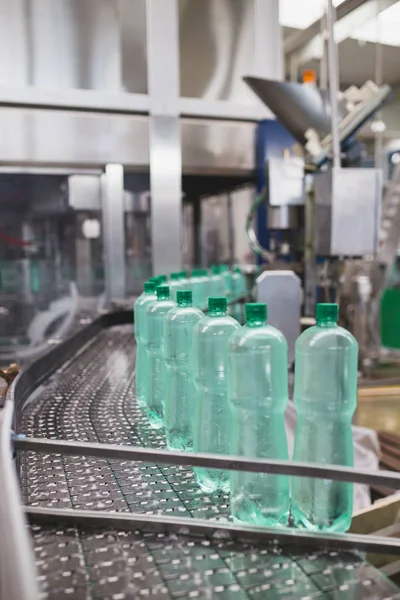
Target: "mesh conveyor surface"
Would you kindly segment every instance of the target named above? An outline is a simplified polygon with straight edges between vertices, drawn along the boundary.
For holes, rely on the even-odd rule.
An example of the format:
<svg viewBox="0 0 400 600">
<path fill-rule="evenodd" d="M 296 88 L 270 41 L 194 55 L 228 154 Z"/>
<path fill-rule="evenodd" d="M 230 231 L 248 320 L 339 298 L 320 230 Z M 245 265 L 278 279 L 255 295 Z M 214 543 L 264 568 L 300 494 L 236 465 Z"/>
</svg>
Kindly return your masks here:
<svg viewBox="0 0 400 600">
<path fill-rule="evenodd" d="M 31 525 L 39 575 L 45 598 L 107 599 L 120 600 L 138 598 L 214 598 L 233 600 L 272 598 L 340 598 L 363 599 L 400 598 L 396 587 L 355 554 L 330 552 L 304 553 L 270 545 L 252 545 L 220 539 L 120 531 L 66 529 Z M 18 430 L 30 436 L 164 448 L 163 432 L 152 430 L 134 398 L 134 371 L 135 349 L 131 325 L 106 329 L 50 378 L 29 400 L 20 418 Z M 24 502 L 32 506 L 135 512 L 228 520 L 229 516 L 228 496 L 203 495 L 196 485 L 190 468 L 134 462 L 23 452 L 21 456 L 21 483 Z"/>
</svg>

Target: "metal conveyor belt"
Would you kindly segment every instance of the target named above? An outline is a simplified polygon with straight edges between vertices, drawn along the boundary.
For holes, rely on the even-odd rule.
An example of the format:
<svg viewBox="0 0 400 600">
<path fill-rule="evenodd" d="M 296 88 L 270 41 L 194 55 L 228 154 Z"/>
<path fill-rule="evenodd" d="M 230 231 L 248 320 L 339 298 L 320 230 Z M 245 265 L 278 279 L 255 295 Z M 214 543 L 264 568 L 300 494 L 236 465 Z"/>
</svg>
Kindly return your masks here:
<svg viewBox="0 0 400 600">
<path fill-rule="evenodd" d="M 350 552 L 308 552 L 275 544 L 255 544 L 216 536 L 208 538 L 186 534 L 148 533 L 115 529 L 55 526 L 30 524 L 43 598 L 62 600 L 167 598 L 239 600 L 287 598 L 400 599 L 400 593 L 394 584 L 365 562 L 359 554 Z M 18 432 L 36 437 L 164 448 L 164 434 L 150 428 L 134 397 L 134 370 L 135 350 L 131 324 L 103 330 L 60 368 L 29 397 L 18 419 Z M 196 485 L 191 468 L 74 456 L 52 455 L 26 451 L 20 453 L 21 483 L 24 503 L 32 507 L 67 508 L 97 511 L 103 510 L 214 519 L 226 522 L 230 519 L 228 496 L 204 495 Z"/>
</svg>

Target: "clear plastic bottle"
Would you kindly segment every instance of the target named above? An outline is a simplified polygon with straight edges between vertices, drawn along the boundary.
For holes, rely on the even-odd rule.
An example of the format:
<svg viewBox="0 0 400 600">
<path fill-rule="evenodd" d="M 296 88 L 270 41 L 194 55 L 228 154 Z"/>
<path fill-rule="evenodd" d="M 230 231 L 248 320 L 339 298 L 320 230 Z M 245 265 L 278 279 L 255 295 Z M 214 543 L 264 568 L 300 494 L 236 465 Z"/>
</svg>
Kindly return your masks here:
<svg viewBox="0 0 400 600">
<path fill-rule="evenodd" d="M 228 265 L 225 264 L 220 266 L 220 271 L 224 284 L 225 294 L 229 302 L 231 298 L 232 294 L 232 273 Z"/>
<path fill-rule="evenodd" d="M 242 272 L 240 267 L 236 266 L 232 274 L 232 295 L 235 299 L 247 296 L 247 286 L 245 277 Z"/>
<path fill-rule="evenodd" d="M 170 288 L 170 296 L 173 301 L 176 301 L 176 293 L 179 288 L 180 290 L 179 281 L 180 277 L 180 273 L 175 272 L 170 274 L 170 284 L 169 282 Z"/>
<path fill-rule="evenodd" d="M 191 360 L 193 329 L 197 322 L 204 317 L 203 312 L 192 305 L 192 292 L 188 290 L 177 290 L 177 307 L 170 310 L 164 317 L 164 357 L 166 368 L 166 378 L 164 416 L 167 446 L 170 450 L 189 451 L 193 449 L 193 426 L 194 392 L 193 374 Z"/>
<path fill-rule="evenodd" d="M 176 289 L 183 290 L 191 290 L 190 281 L 185 270 L 183 270 L 179 272 L 179 285 Z"/>
<path fill-rule="evenodd" d="M 227 304 L 225 297 L 210 297 L 208 302 L 209 314 L 202 319 L 195 325 L 193 333 L 193 372 L 195 388 L 195 404 L 193 434 L 193 447 L 195 452 L 203 452 L 221 454 L 229 454 L 230 448 L 230 410 L 228 400 L 227 372 L 228 354 L 228 341 L 233 332 L 240 328 L 239 323 L 225 313 Z M 229 491 L 229 472 L 225 470 L 196 468 L 195 472 L 197 480 L 201 488 L 207 492 L 212 492 L 218 489 L 224 491 Z"/>
<path fill-rule="evenodd" d="M 248 303 L 246 307 L 246 325 L 233 333 L 229 341 L 228 386 L 228 393 L 232 414 L 230 437 L 230 454 L 255 458 L 288 460 L 288 448 L 285 428 L 284 415 L 288 401 L 288 366 L 287 361 L 288 349 L 286 339 L 280 331 L 267 324 L 267 306 L 261 303 Z M 230 476 L 231 492 L 231 512 L 234 519 L 248 524 L 271 527 L 288 524 L 289 510 L 289 478 L 285 476 L 239 471 L 232 471 Z"/>
<path fill-rule="evenodd" d="M 235 268 L 232 274 L 232 300 L 236 300 L 240 298 L 246 297 L 248 293 L 246 281 L 245 277 L 241 271 L 240 267 L 235 267 Z M 243 322 L 243 303 L 235 303 L 230 306 L 230 314 L 240 322 Z"/>
<path fill-rule="evenodd" d="M 202 311 L 206 309 L 208 305 L 208 299 L 210 295 L 209 290 L 209 274 L 207 270 L 208 269 L 201 269 L 199 272 L 200 277 L 202 281 L 203 287 L 203 303 L 201 307 Z"/>
<path fill-rule="evenodd" d="M 210 297 L 216 297 L 225 296 L 225 286 L 224 281 L 220 272 L 220 267 L 216 265 L 212 265 L 211 270 L 211 274 L 209 278 L 209 291 Z"/>
<path fill-rule="evenodd" d="M 204 306 L 204 282 L 200 275 L 200 271 L 196 269 L 192 271 L 192 275 L 190 279 L 190 285 L 192 293 L 192 297 L 193 305 L 201 310 Z"/>
<path fill-rule="evenodd" d="M 293 460 L 353 466 L 354 458 L 351 424 L 357 401 L 358 345 L 354 337 L 345 329 L 337 325 L 339 307 L 335 304 L 318 304 L 316 311 L 317 324 L 303 332 L 297 340 L 295 350 L 295 371 L 294 400 L 298 417 L 295 440 Z M 346 532 L 352 522 L 353 484 L 339 481 L 293 477 L 292 482 L 292 514 L 296 525 L 310 529 L 335 532 Z"/>
<path fill-rule="evenodd" d="M 135 379 L 135 393 L 138 404 L 143 408 L 146 404 L 146 386 L 147 360 L 147 356 L 144 339 L 145 316 L 147 306 L 156 299 L 155 289 L 156 285 L 154 281 L 149 281 L 144 284 L 144 291 L 137 299 L 134 304 L 134 329 L 136 344 Z"/>
<path fill-rule="evenodd" d="M 157 299 L 149 304 L 146 310 L 145 341 L 147 353 L 147 381 L 146 385 L 147 415 L 150 423 L 153 428 L 161 428 L 163 425 L 163 409 L 165 389 L 165 367 L 163 359 L 163 322 L 165 314 L 177 305 L 170 298 L 170 287 L 164 284 L 157 286 L 156 291 Z"/>
</svg>

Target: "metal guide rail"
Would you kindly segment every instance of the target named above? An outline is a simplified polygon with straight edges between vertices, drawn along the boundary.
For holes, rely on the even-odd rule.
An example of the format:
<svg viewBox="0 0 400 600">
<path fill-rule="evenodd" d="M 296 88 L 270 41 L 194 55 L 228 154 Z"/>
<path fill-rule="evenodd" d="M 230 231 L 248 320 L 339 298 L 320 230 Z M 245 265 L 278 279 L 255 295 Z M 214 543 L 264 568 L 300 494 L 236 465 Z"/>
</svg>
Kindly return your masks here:
<svg viewBox="0 0 400 600">
<path fill-rule="evenodd" d="M 153 431 L 136 403 L 134 395 L 134 370 L 135 350 L 130 312 L 105 315 L 96 320 L 32 365 L 14 382 L 0 417 L 0 485 L 3 493 L 0 508 L 0 597 L 9 600 L 61 599 L 217 598 L 233 600 L 264 598 L 400 598 L 400 589 L 364 561 L 360 550 L 400 554 L 400 544 L 394 539 L 356 535 L 319 535 L 293 530 L 269 530 L 238 526 L 231 522 L 228 496 L 204 494 L 195 483 L 191 464 L 303 475 L 369 483 L 373 482 L 400 487 L 400 476 L 389 472 L 369 473 L 346 468 L 322 467 L 278 461 L 267 461 L 167 452 L 162 431 Z M 17 481 L 12 463 L 12 451 L 17 452 L 17 464 L 24 508 L 19 503 Z M 11 427 L 17 432 L 12 448 L 10 441 Z M 24 527 L 23 510 L 30 528 Z"/>
</svg>

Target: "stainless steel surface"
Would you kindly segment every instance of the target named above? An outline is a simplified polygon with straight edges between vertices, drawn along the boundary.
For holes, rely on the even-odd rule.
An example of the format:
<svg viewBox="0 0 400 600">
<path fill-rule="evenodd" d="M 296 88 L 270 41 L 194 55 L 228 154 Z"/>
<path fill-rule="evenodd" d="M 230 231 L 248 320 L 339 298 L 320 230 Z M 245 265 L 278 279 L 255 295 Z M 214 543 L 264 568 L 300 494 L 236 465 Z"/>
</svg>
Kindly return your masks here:
<svg viewBox="0 0 400 600">
<path fill-rule="evenodd" d="M 49 109 L 82 110 L 98 113 L 107 113 L 131 115 L 140 114 L 148 114 L 150 107 L 150 99 L 148 95 L 122 92 L 117 94 L 105 91 L 70 89 L 65 90 L 51 89 L 43 90 L 35 87 L 23 88 L 0 85 L 0 106 Z M 178 100 L 179 114 L 184 117 L 209 118 L 223 120 L 257 121 L 266 118 L 271 118 L 272 114 L 268 108 L 261 104 L 244 104 L 227 100 L 215 100 L 181 97 Z"/>
<path fill-rule="evenodd" d="M 378 246 L 378 235 L 380 223 L 381 188 L 381 174 L 379 170 L 346 168 L 347 169 L 333 169 L 315 176 L 315 245 L 317 254 L 325 256 L 361 256 L 375 253 Z"/>
<path fill-rule="evenodd" d="M 181 188 L 182 168 L 181 135 L 178 104 L 179 88 L 178 12 L 178 0 L 147 0 L 146 8 L 149 86 L 150 106 L 150 173 L 152 254 L 153 273 L 158 274 L 179 270 L 181 263 L 181 232 L 182 192 Z"/>
<path fill-rule="evenodd" d="M 178 20 L 178 0 L 146 0 L 147 45 L 148 49 L 148 69 L 150 110 L 152 115 L 170 116 L 178 116 L 179 78 Z"/>
<path fill-rule="evenodd" d="M 288 343 L 288 357 L 289 363 L 293 363 L 294 359 L 294 348 L 295 342 L 300 333 L 301 286 L 300 280 L 296 274 L 292 271 L 265 271 L 256 279 L 257 291 L 257 301 L 266 303 L 268 307 L 268 323 L 281 331 L 284 335 Z"/>
<path fill-rule="evenodd" d="M 24 87 L 18 87 L 14 84 L 0 86 L 0 105 L 34 108 L 41 108 L 73 110 L 85 110 L 98 113 L 147 114 L 149 110 L 149 98 L 147 94 L 121 92 L 115 93 L 105 90 L 65 89 L 56 87 L 52 88 Z"/>
<path fill-rule="evenodd" d="M 246 87 L 242 80 L 243 74 L 250 73 L 270 77 L 282 78 L 282 59 L 278 61 L 282 46 L 277 3 L 273 0 L 221 0 L 217 3 L 213 0 L 180 0 L 179 38 L 180 44 L 180 95 L 189 98 L 201 98 L 206 101 L 222 100 L 259 109 L 259 103 Z"/>
<path fill-rule="evenodd" d="M 0 160 L 3 165 L 29 165 L 39 167 L 51 166 L 102 167 L 106 164 L 115 161 L 129 169 L 144 170 L 149 169 L 149 118 L 145 116 L 113 116 L 62 111 L 47 111 L 35 109 L 2 108 L 0 112 Z M 251 174 L 255 167 L 254 152 L 255 123 L 223 122 L 188 119 L 181 119 L 182 152 L 183 170 L 185 174 Z"/>
<path fill-rule="evenodd" d="M 0 83 L 5 84 L 46 88 L 77 88 L 115 91 L 146 92 L 146 51 L 143 34 L 146 24 L 142 7 L 144 0 L 14 0 L 10 2 L 2 0 L 0 4 L 2 18 L 0 26 L 1 49 L 3 54 L 13 56 L 12 66 L 7 60 L 0 68 Z"/>
<path fill-rule="evenodd" d="M 39 600 L 39 588 L 35 570 L 32 550 L 20 502 L 20 496 L 14 463 L 12 459 L 10 448 L 10 433 L 13 426 L 14 412 L 14 407 L 11 400 L 7 400 L 4 406 L 0 411 L 0 487 L 1 491 L 0 514 L 0 597 L 9 600 Z"/>
<path fill-rule="evenodd" d="M 156 115 L 151 117 L 150 136 L 151 141 L 150 150 L 151 219 L 152 256 L 153 272 L 156 274 L 173 272 L 179 269 L 181 262 L 181 179 L 182 168 L 180 145 L 180 126 L 178 117 Z"/>
<path fill-rule="evenodd" d="M 291 461 L 277 460 L 249 459 L 238 456 L 229 456 L 201 453 L 186 453 L 120 445 L 46 439 L 16 436 L 14 440 L 15 449 L 23 451 L 30 451 L 47 454 L 59 454 L 77 456 L 89 456 L 113 460 L 133 460 L 183 466 L 201 467 L 232 470 L 311 477 L 372 485 L 380 485 L 400 490 L 400 474 L 392 471 L 376 471 L 324 464 L 324 465 Z"/>
<path fill-rule="evenodd" d="M 111 116 L 63 111 L 51 111 L 35 109 L 2 108 L 0 112 L 0 161 L 4 164 L 13 164 L 50 166 L 54 165 L 101 166 L 111 162 L 117 162 L 131 167 L 142 168 L 148 165 L 149 146 L 148 127 L 148 118 L 139 116 L 131 117 Z"/>
<path fill-rule="evenodd" d="M 328 63 L 328 74 L 330 102 L 330 112 L 331 132 L 332 140 L 333 168 L 341 168 L 341 152 L 339 134 L 338 128 L 339 124 L 338 99 L 338 90 L 339 86 L 338 75 L 338 59 L 334 35 L 334 29 L 336 18 L 336 12 L 331 0 L 326 0 L 327 41 Z"/>
<path fill-rule="evenodd" d="M 73 457 L 57 454 L 40 454 L 20 451 L 22 493 L 26 502 L 36 554 L 36 562 L 45 598 L 59 600 L 66 593 L 87 599 L 132 596 L 156 598 L 193 597 L 217 597 L 244 600 L 269 597 L 317 597 L 328 593 L 340 598 L 343 594 L 356 594 L 358 599 L 373 594 L 376 599 L 394 597 L 398 590 L 352 551 L 327 551 L 328 547 L 354 549 L 354 544 L 387 551 L 394 540 L 312 535 L 288 531 L 288 538 L 276 531 L 271 538 L 261 530 L 238 527 L 226 522 L 229 517 L 228 497 L 202 494 L 194 483 L 192 471 L 184 467 L 111 459 Z M 136 403 L 132 389 L 134 354 L 132 325 L 114 327 L 106 332 L 93 323 L 87 329 L 24 374 L 21 380 L 22 387 L 13 386 L 21 431 L 46 438 L 121 444 L 133 444 L 163 449 L 165 443 L 162 433 L 152 430 Z M 117 322 L 117 313 L 101 320 L 109 324 Z M 312 547 L 313 552 L 306 552 L 304 545 Z M 257 537 L 257 543 L 244 540 Z M 324 548 L 315 550 L 320 541 Z"/>
<path fill-rule="evenodd" d="M 283 32 L 279 19 L 279 14 L 280 8 L 279 3 L 274 0 L 254 0 L 254 64 L 251 71 L 253 75 L 264 76 L 276 80 L 281 80 L 285 79 L 284 68 Z"/>
<path fill-rule="evenodd" d="M 192 119 L 181 119 L 182 151 L 183 170 L 184 174 L 230 174 L 234 175 L 247 174 L 251 175 L 255 167 L 255 155 L 254 151 L 255 127 L 254 123 L 241 123 L 228 121 L 224 122 L 206 121 L 196 121 Z"/>
<path fill-rule="evenodd" d="M 233 120 L 256 122 L 262 119 L 273 118 L 271 111 L 266 107 L 260 103 L 256 104 L 244 104 L 227 100 L 213 100 L 198 98 L 185 98 L 178 98 L 179 112 L 182 117 L 192 117 L 202 119 L 216 119 L 226 121 L 235 121 Z"/>
<path fill-rule="evenodd" d="M 215 536 L 245 541 L 272 542 L 283 545 L 288 544 L 299 547 L 303 550 L 307 548 L 314 550 L 353 550 L 386 553 L 396 555 L 400 554 L 400 545 L 396 538 L 376 535 L 315 533 L 293 529 L 282 529 L 260 528 L 213 522 L 205 519 L 183 518 L 153 515 L 144 515 L 132 513 L 126 514 L 119 514 L 101 511 L 59 509 L 38 507 L 26 507 L 25 512 L 30 522 L 42 524 L 76 526 L 83 526 L 88 529 L 95 527 L 116 528 L 132 530 L 139 528 L 145 531 L 155 532 Z"/>
<path fill-rule="evenodd" d="M 305 133 L 309 128 L 313 129 L 323 138 L 330 130 L 330 121 L 327 106 L 327 95 L 318 88 L 290 82 L 270 80 L 257 77 L 245 76 L 244 80 L 258 96 L 271 110 L 298 142 L 304 145 L 306 141 Z"/>
<path fill-rule="evenodd" d="M 101 176 L 102 183 L 101 187 L 103 232 L 104 242 L 104 260 L 106 280 L 106 295 L 109 302 L 115 299 L 124 299 L 126 290 L 125 273 L 125 238 L 124 215 L 124 175 L 122 165 L 114 164 L 108 164 L 105 170 L 105 174 Z"/>
<path fill-rule="evenodd" d="M 148 90 L 148 68 L 147 59 L 148 51 L 146 41 L 147 30 L 146 13 L 146 0 L 117 0 L 119 23 L 121 51 L 121 66 L 120 64 L 122 86 L 125 91 L 146 94 Z"/>
</svg>

